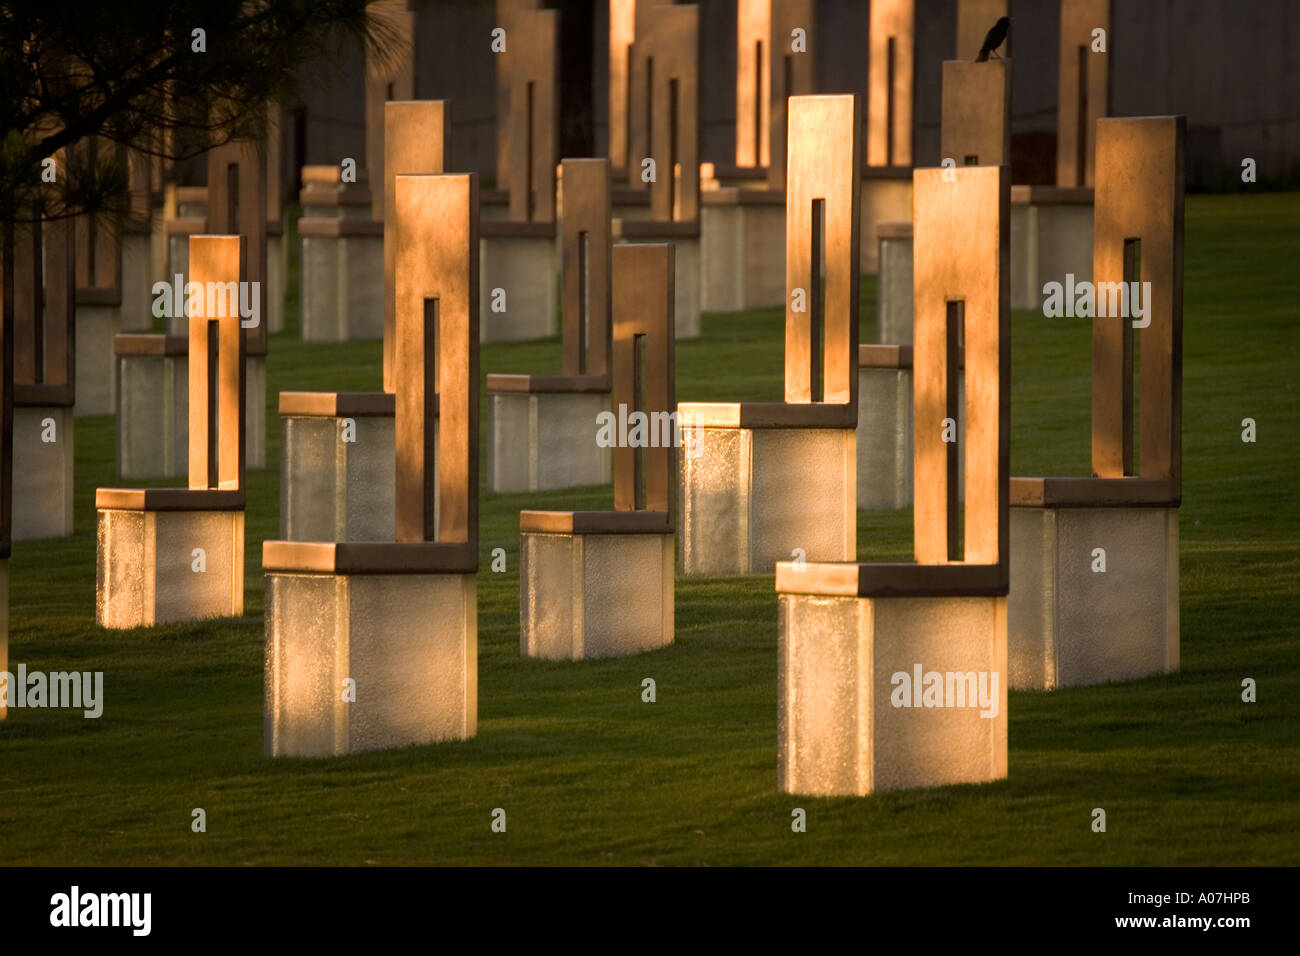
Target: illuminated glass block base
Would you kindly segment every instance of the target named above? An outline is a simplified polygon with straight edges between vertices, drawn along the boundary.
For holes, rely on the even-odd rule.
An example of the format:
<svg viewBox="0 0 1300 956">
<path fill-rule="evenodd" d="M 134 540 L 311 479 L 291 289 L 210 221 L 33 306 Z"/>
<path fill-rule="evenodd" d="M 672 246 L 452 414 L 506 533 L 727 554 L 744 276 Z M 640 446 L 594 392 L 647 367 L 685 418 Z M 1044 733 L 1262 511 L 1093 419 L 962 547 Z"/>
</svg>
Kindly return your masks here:
<svg viewBox="0 0 1300 956">
<path fill-rule="evenodd" d="M 700 311 L 731 312 L 757 308 L 783 307 L 785 297 L 785 202 L 745 203 L 744 191 L 728 190 L 728 194 L 737 193 L 736 201 L 724 204 L 712 202 L 709 193 L 702 195 L 700 251 Z"/>
<path fill-rule="evenodd" d="M 75 379 L 76 416 L 113 415 L 116 408 L 116 363 L 114 351 L 114 337 L 120 330 L 121 311 L 119 306 L 95 305 L 83 305 L 76 306 Z"/>
<path fill-rule="evenodd" d="M 244 512 L 235 510 L 160 511 L 99 509 L 98 518 L 96 620 L 104 628 L 128 628 L 217 617 L 233 617 L 243 615 L 244 551 Z"/>
<path fill-rule="evenodd" d="M 119 391 L 116 419 L 116 466 L 119 477 L 138 479 L 186 476 L 188 469 L 188 358 L 186 350 L 176 354 L 162 354 L 161 349 L 158 354 L 116 355 Z M 245 361 L 245 466 L 249 470 L 266 468 L 266 356 L 248 355 Z"/>
<path fill-rule="evenodd" d="M 117 436 L 116 447 L 117 473 L 121 478 L 141 479 L 185 476 L 188 470 L 188 411 L 187 354 L 176 355 L 118 355 L 119 388 L 118 407 L 115 423 Z"/>
<path fill-rule="evenodd" d="M 778 773 L 781 792 L 806 795 L 864 795 L 880 791 L 986 782 L 1007 777 L 1006 599 L 1002 597 L 864 598 L 781 593 L 779 597 L 778 732 Z"/>
<path fill-rule="evenodd" d="M 873 368 L 860 366 L 858 372 L 857 477 L 857 507 L 866 510 L 889 510 L 907 507 L 912 502 L 913 461 L 912 372 L 910 368 Z"/>
<path fill-rule="evenodd" d="M 670 534 L 556 534 L 524 532 L 521 536 L 520 579 L 520 643 L 523 656 L 557 660 L 574 660 L 628 655 L 666 647 L 674 641 L 674 536 Z"/>
<path fill-rule="evenodd" d="M 12 522 L 12 540 L 17 541 L 65 537 L 73 533 L 74 426 L 72 408 L 64 406 L 16 406 L 13 411 Z"/>
<path fill-rule="evenodd" d="M 394 417 L 386 416 L 341 417 L 282 415 L 280 538 L 285 540 L 306 541 L 394 541 L 395 454 Z"/>
<path fill-rule="evenodd" d="M 913 499 L 913 449 L 914 441 L 912 369 L 860 366 L 858 371 L 859 405 L 857 431 L 857 507 L 864 510 L 894 510 L 911 506 Z M 959 379 L 958 417 L 956 430 L 959 469 L 964 469 L 964 443 L 960 440 L 964 432 L 964 381 Z M 958 484 L 958 499 L 964 501 L 964 485 Z"/>
<path fill-rule="evenodd" d="M 905 225 L 906 235 L 902 235 L 903 229 L 882 235 L 879 241 L 879 273 L 877 285 L 877 341 L 886 344 L 909 345 L 913 344 L 913 299 L 914 295 L 913 244 L 910 218 Z"/>
<path fill-rule="evenodd" d="M 303 341 L 326 342 L 382 339 L 384 310 L 384 262 L 382 233 L 353 235 L 342 229 L 342 235 L 303 235 L 300 291 L 301 317 L 300 333 Z"/>
<path fill-rule="evenodd" d="M 474 574 L 353 574 L 267 573 L 266 582 L 265 747 L 269 756 L 321 757 L 474 737 L 477 725 L 477 628 L 476 583 Z"/>
<path fill-rule="evenodd" d="M 773 574 L 776 562 L 801 557 L 809 561 L 853 561 L 856 549 L 857 469 L 856 436 L 854 430 L 834 428 L 737 428 L 685 426 L 683 442 L 686 450 L 680 456 L 682 477 L 680 569 L 684 575 L 718 575 Z"/>
<path fill-rule="evenodd" d="M 1090 198 L 1088 202 L 1018 201 L 1014 188 L 1011 207 L 1010 264 L 1011 308 L 1041 310 L 1044 298 L 1043 285 L 1049 282 L 1065 283 L 1067 274 L 1073 274 L 1075 283 L 1091 281 L 1093 262 L 1093 205 Z M 1092 189 L 1082 191 L 1091 197 Z"/>
<path fill-rule="evenodd" d="M 543 339 L 558 335 L 557 240 L 552 236 L 490 236 L 480 238 L 480 343 Z"/>
<path fill-rule="evenodd" d="M 489 489 L 495 493 L 535 491 L 610 484 L 612 449 L 597 445 L 598 415 L 610 409 L 609 393 L 521 392 L 491 392 L 488 397 L 491 429 L 488 456 Z"/>
<path fill-rule="evenodd" d="M 1010 508 L 1010 590 L 1008 599 L 1010 674 L 1013 689 L 1047 689 L 1129 680 L 1178 671 L 1180 658 L 1178 509 L 1171 507 L 1108 507 L 1083 508 L 1015 507 Z"/>
</svg>

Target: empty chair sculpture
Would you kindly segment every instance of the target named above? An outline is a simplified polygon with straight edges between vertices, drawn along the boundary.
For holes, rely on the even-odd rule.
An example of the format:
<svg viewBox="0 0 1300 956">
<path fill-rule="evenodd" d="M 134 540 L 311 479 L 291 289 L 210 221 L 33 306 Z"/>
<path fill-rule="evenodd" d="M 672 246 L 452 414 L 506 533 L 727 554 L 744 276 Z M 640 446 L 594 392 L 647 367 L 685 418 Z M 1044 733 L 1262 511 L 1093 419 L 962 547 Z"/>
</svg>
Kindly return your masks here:
<svg viewBox="0 0 1300 956">
<path fill-rule="evenodd" d="M 878 228 L 881 223 L 911 220 L 913 200 L 912 186 L 915 19 L 915 0 L 874 0 L 870 5 L 867 44 L 868 85 L 865 163 L 860 193 L 862 241 L 860 253 L 862 272 L 869 274 L 878 273 Z"/>
<path fill-rule="evenodd" d="M 243 279 L 243 240 L 236 236 L 195 236 L 190 239 L 189 264 L 191 281 L 198 284 L 199 293 L 189 298 L 188 410 L 189 488 L 125 489 L 101 488 L 96 491 L 98 526 L 96 618 L 101 627 L 124 628 L 243 614 L 245 333 L 240 318 L 238 287 Z"/>
<path fill-rule="evenodd" d="M 3 257 L 11 267 L 6 283 L 5 309 L 13 340 L 13 461 L 11 493 L 15 505 L 11 530 L 13 540 L 64 537 L 73 534 L 74 422 L 75 389 L 74 258 L 73 229 L 69 220 L 42 220 L 35 214 L 32 222 L 15 223 Z"/>
<path fill-rule="evenodd" d="M 559 83 L 558 78 L 559 10 L 518 10 L 506 18 L 507 45 L 502 70 L 509 89 L 509 112 L 498 132 L 508 140 L 502 155 L 506 165 L 498 171 L 498 181 L 508 189 L 508 220 L 485 216 L 482 224 L 481 333 L 484 342 L 538 339 L 553 335 L 556 327 L 556 169 L 559 158 Z"/>
<path fill-rule="evenodd" d="M 388 36 L 387 50 L 366 52 L 364 94 L 364 166 L 356 155 L 344 158 L 339 166 L 303 168 L 302 216 L 297 227 L 303 246 L 300 272 L 301 336 L 304 341 L 343 341 L 377 339 L 384 335 L 388 316 L 383 279 L 388 262 L 385 251 L 385 197 L 387 102 L 413 100 L 415 96 L 416 42 L 416 14 L 405 0 L 378 0 L 367 5 L 368 14 L 383 24 Z M 442 172 L 417 168 L 402 172 Z"/>
<path fill-rule="evenodd" d="M 688 574 L 770 574 L 776 562 L 793 556 L 816 560 L 851 560 L 856 554 L 856 459 L 858 303 L 858 105 L 855 96 L 811 96 L 790 99 L 786 236 L 786 322 L 783 402 L 682 403 L 680 411 L 686 446 L 682 470 L 682 572 Z"/>
<path fill-rule="evenodd" d="M 636 31 L 628 74 L 630 113 L 627 182 L 630 189 L 649 193 L 649 219 L 641 218 L 641 211 L 616 217 L 612 228 L 616 242 L 673 242 L 675 249 L 675 320 L 677 338 L 696 337 L 700 331 L 700 284 L 699 41 L 699 10 L 696 5 L 644 6 L 638 2 L 635 15 Z"/>
<path fill-rule="evenodd" d="M 395 539 L 387 542 L 267 541 L 262 547 L 266 578 L 266 750 L 273 756 L 324 756 L 474 736 L 477 723 L 478 420 L 478 208 L 476 175 L 397 175 L 387 216 L 394 218 L 396 454 Z M 435 442 L 439 485 L 434 481 Z M 434 436 L 435 403 L 440 424 Z"/>
<path fill-rule="evenodd" d="M 609 483 L 610 451 L 594 442 L 596 416 L 609 409 L 610 301 L 610 169 L 607 159 L 565 159 L 561 165 L 559 192 L 563 301 L 562 329 L 563 372 L 559 375 L 491 374 L 486 379 L 490 405 L 489 488 L 495 492 L 534 491 Z"/>
<path fill-rule="evenodd" d="M 615 442 L 615 511 L 521 511 L 521 545 L 520 572 L 521 654 L 558 660 L 607 657 L 652 650 L 672 643 L 674 635 L 674 521 L 675 447 L 679 440 L 674 414 L 673 253 L 671 245 L 632 244 L 615 247 L 613 258 L 614 306 L 613 373 L 613 410 L 601 425 Z"/>
<path fill-rule="evenodd" d="M 396 333 L 395 228 L 390 216 L 383 220 L 383 389 L 371 392 L 281 392 L 279 398 L 282 433 L 280 534 L 285 540 L 389 541 L 394 538 L 395 436 L 395 363 Z M 374 186 L 388 208 L 393 205 L 396 175 L 433 175 L 445 172 L 450 106 L 445 101 L 389 101 L 383 104 L 385 117 L 382 181 L 377 173 Z M 436 437 L 436 417 L 432 425 Z"/>
<path fill-rule="evenodd" d="M 725 312 L 780 305 L 784 294 L 784 192 L 786 180 L 786 109 L 789 96 L 815 93 L 814 9 L 811 0 L 741 0 L 737 8 L 736 114 L 735 166 L 713 166 L 713 178 L 702 187 L 700 216 L 701 310 Z"/>
<path fill-rule="evenodd" d="M 177 476 L 186 472 L 188 374 L 186 358 L 188 348 L 187 281 L 195 281 L 188 259 L 191 238 L 205 232 L 243 237 L 246 284 L 235 294 L 234 307 L 246 330 L 244 465 L 254 469 L 266 466 L 266 375 L 269 266 L 266 211 L 267 175 L 266 158 L 255 143 L 240 140 L 215 147 L 207 152 L 208 189 L 173 191 L 179 217 L 167 221 L 170 273 L 154 287 L 154 315 L 167 318 L 167 334 L 126 333 L 113 336 L 111 355 L 115 363 L 118 477 L 137 479 Z"/>
<path fill-rule="evenodd" d="M 1184 117 L 1108 118 L 1097 123 L 1096 208 L 1092 334 L 1092 477 L 1012 478 L 1012 555 L 1009 615 L 1012 686 L 1044 689 L 1135 678 L 1179 669 L 1179 506 L 1181 494 L 1182 313 L 1184 158 Z M 1135 450 L 1134 339 L 1140 335 L 1140 429 Z"/>
<path fill-rule="evenodd" d="M 782 792 L 830 795 L 996 780 L 1007 774 L 1006 668 L 1007 650 L 1009 405 L 1008 210 L 1010 172 L 1006 166 L 960 168 L 949 183 L 938 168 L 914 172 L 916 198 L 915 451 L 914 563 L 779 563 L 776 574 L 779 610 L 779 779 Z M 944 440 L 945 420 L 958 417 L 958 342 L 965 340 L 966 469 L 959 470 L 956 445 Z M 958 504 L 958 483 L 966 487 L 964 515 Z"/>
</svg>

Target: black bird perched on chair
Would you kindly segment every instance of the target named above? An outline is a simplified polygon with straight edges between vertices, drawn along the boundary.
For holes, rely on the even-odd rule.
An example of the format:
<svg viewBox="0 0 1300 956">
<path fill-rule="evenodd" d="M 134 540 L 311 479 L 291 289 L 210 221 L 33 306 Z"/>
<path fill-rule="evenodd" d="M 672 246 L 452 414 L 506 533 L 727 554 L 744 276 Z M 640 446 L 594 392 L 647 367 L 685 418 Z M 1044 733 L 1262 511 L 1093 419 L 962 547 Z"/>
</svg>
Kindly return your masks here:
<svg viewBox="0 0 1300 956">
<path fill-rule="evenodd" d="M 985 37 L 981 48 L 976 58 L 976 62 L 986 62 L 991 54 L 1001 59 L 995 51 L 1003 43 L 1007 36 L 1011 22 L 1011 18 L 1005 16 L 998 19 L 994 26 L 989 30 Z"/>
</svg>

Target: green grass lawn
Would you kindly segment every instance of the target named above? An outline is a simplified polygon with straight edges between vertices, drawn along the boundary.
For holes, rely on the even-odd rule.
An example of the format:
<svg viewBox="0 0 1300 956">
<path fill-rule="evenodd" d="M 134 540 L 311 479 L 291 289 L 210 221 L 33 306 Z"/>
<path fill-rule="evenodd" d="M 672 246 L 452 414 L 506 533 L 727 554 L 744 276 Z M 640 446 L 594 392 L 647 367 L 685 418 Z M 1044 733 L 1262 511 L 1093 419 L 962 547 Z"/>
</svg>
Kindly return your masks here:
<svg viewBox="0 0 1300 956">
<path fill-rule="evenodd" d="M 113 423 L 106 417 L 76 422 L 76 535 L 68 540 L 15 544 L 10 565 L 10 663 L 36 670 L 104 670 L 105 710 L 99 721 L 68 711 L 12 709 L 0 728 L 0 862 L 8 864 L 599 864 L 1232 864 L 1300 862 L 1300 636 L 1300 522 L 1297 517 L 1300 416 L 1300 324 L 1293 281 L 1300 245 L 1300 194 L 1188 198 L 1186 214 L 1184 492 L 1181 516 L 1182 672 L 1166 678 L 1050 693 L 1010 693 L 1010 778 L 997 784 L 819 800 L 783 795 L 776 790 L 776 600 L 771 579 L 678 579 L 674 647 L 620 660 L 559 664 L 520 659 L 518 626 L 518 510 L 527 507 L 605 507 L 611 489 L 481 498 L 479 601 L 479 733 L 472 741 L 322 760 L 272 760 L 263 756 L 263 644 L 261 542 L 279 531 L 277 392 L 290 389 L 373 390 L 380 382 L 379 343 L 306 346 L 289 334 L 272 339 L 268 396 L 268 470 L 249 473 L 245 618 L 125 632 L 102 631 L 94 624 L 94 487 L 113 484 Z M 1089 462 L 1089 323 L 1018 312 L 1013 319 L 1013 474 L 1087 474 Z M 781 314 L 774 310 L 704 318 L 704 336 L 677 348 L 679 400 L 778 399 L 781 393 Z M 859 515 L 860 559 L 910 557 L 910 514 Z M 558 342 L 484 347 L 482 372 L 559 370 Z M 874 285 L 863 293 L 863 340 L 873 341 Z M 508 549 L 509 572 L 491 574 L 487 557 L 494 546 Z M 1259 681 L 1258 703 L 1241 703 L 1243 677 Z M 1107 809 L 1108 833 L 1090 832 L 1092 808 Z M 808 832 L 791 833 L 793 807 L 808 810 Z M 206 809 L 208 832 L 191 833 L 191 809 Z M 1240 441 L 1245 416 L 1258 422 L 1258 443 Z M 657 703 L 640 701 L 645 676 L 657 680 Z M 497 806 L 509 813 L 505 835 L 489 829 Z"/>
</svg>

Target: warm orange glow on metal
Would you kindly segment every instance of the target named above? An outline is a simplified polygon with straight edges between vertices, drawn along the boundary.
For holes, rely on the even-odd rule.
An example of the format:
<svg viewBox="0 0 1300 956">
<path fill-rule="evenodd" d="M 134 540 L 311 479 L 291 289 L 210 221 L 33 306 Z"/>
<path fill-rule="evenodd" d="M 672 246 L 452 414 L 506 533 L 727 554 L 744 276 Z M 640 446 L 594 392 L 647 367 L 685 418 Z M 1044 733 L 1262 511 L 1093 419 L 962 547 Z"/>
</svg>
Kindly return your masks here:
<svg viewBox="0 0 1300 956">
<path fill-rule="evenodd" d="M 955 57 L 962 60 L 974 60 L 982 46 L 984 38 L 1000 17 L 1010 15 L 1010 0 L 957 0 L 956 28 L 957 34 Z M 1011 53 L 1009 40 L 996 52 L 1005 58 Z"/>
<path fill-rule="evenodd" d="M 619 244 L 613 251 L 614 287 L 613 406 L 644 411 L 649 421 L 648 428 L 653 430 L 656 415 L 668 416 L 676 411 L 675 389 L 674 248 L 671 244 Z M 640 449 L 620 443 L 613 452 L 616 511 L 637 511 L 637 451 L 644 454 L 645 511 L 666 513 L 668 531 L 673 527 L 673 493 L 676 482 L 675 452 L 671 441 Z M 644 380 L 638 367 L 637 339 L 641 338 L 644 360 Z M 644 408 L 638 408 L 638 396 L 644 388 Z"/>
<path fill-rule="evenodd" d="M 444 101 L 413 101 L 390 101 L 384 104 L 385 166 L 383 184 L 371 184 L 377 192 L 381 192 L 388 207 L 393 205 L 395 175 L 435 175 L 445 172 L 449 150 L 450 104 Z M 394 349 L 395 331 L 395 244 L 392 222 L 384 221 L 385 305 L 383 343 L 383 389 L 388 392 L 395 391 Z"/>
<path fill-rule="evenodd" d="M 256 143 L 242 141 L 226 143 L 210 150 L 208 154 L 207 231 L 213 235 L 242 237 L 243 277 L 249 283 L 258 282 L 258 326 L 245 329 L 247 354 L 264 355 L 267 349 L 267 279 L 266 170 L 265 159 Z M 233 166 L 238 195 L 230 196 L 231 167 Z"/>
<path fill-rule="evenodd" d="M 1009 453 L 1009 166 L 980 166 L 946 170 L 931 168 L 914 171 L 914 552 L 919 564 L 949 564 L 951 510 L 957 498 L 950 493 L 948 467 L 950 444 L 943 441 L 943 420 L 949 416 L 949 364 L 958 344 L 949 341 L 948 303 L 964 302 L 965 424 L 965 485 L 964 564 L 1001 565 L 1007 560 Z"/>
<path fill-rule="evenodd" d="M 496 92 L 496 166 L 498 187 L 505 188 L 506 179 L 504 173 L 509 167 L 509 137 L 508 124 L 510 117 L 510 87 L 508 66 L 511 50 L 511 39 L 508 35 L 504 52 L 494 53 Z M 540 9 L 541 0 L 495 0 L 495 16 L 494 27 L 506 28 L 513 14 L 518 11 Z"/>
<path fill-rule="evenodd" d="M 771 17 L 776 0 L 737 0 L 737 60 L 735 134 L 735 162 L 738 167 L 767 166 L 770 155 L 771 60 L 769 55 L 772 41 Z"/>
<path fill-rule="evenodd" d="M 609 60 L 608 153 L 612 166 L 617 169 L 626 169 L 629 141 L 629 65 L 635 33 L 638 5 L 637 0 L 609 0 Z M 650 5 L 650 0 L 641 0 L 640 7 L 647 10 Z"/>
<path fill-rule="evenodd" d="M 942 71 L 941 157 L 953 159 L 957 166 L 1010 164 L 1011 100 L 1012 60 L 1003 58 L 978 63 L 968 60 L 944 60 Z"/>
<path fill-rule="evenodd" d="M 397 175 L 394 188 L 395 242 L 396 501 L 395 522 L 397 542 L 466 543 L 476 550 L 478 531 L 478 402 L 479 391 L 478 186 L 476 174 L 429 176 Z M 434 460 L 439 480 L 437 535 L 434 518 L 435 495 Z M 432 442 L 437 419 L 437 457 Z"/>
<path fill-rule="evenodd" d="M 825 404 L 851 404 L 856 414 L 857 388 L 859 217 L 860 121 L 857 98 L 852 95 L 794 97 L 790 100 L 788 180 L 786 202 L 786 271 L 785 400 L 786 404 L 813 404 L 813 363 L 820 360 Z M 817 337 L 813 301 L 820 286 L 813 246 L 813 209 L 820 200 L 824 233 L 824 343 L 819 357 L 812 354 Z M 794 311 L 795 290 L 804 290 L 805 311 Z"/>
<path fill-rule="evenodd" d="M 239 236 L 192 236 L 189 241 L 189 280 L 205 290 L 200 303 L 196 294 L 189 317 L 188 382 L 189 489 L 242 491 L 244 468 L 244 376 L 245 348 L 239 308 L 239 289 L 243 240 Z M 216 443 L 211 442 L 210 376 L 217 375 Z M 216 323 L 218 340 L 217 369 L 210 368 L 209 323 Z M 217 455 L 215 486 L 210 482 L 210 453 L 214 443 Z"/>
<path fill-rule="evenodd" d="M 522 10 L 511 15 L 507 27 L 507 59 L 503 65 L 509 87 L 509 111 L 498 131 L 507 138 L 506 167 L 498 170 L 498 181 L 510 190 L 509 212 L 511 221 L 548 223 L 555 221 L 555 172 L 558 161 L 559 99 L 558 66 L 559 12 L 555 10 Z"/>
<path fill-rule="evenodd" d="M 604 159 L 567 159 L 562 162 L 558 189 L 562 263 L 563 371 L 565 375 L 607 375 L 609 371 L 611 332 L 611 253 L 610 162 Z M 578 265 L 585 260 L 585 270 Z"/>
<path fill-rule="evenodd" d="M 386 115 L 385 103 L 389 100 L 407 101 L 415 99 L 415 44 L 416 14 L 410 10 L 408 0 L 377 0 L 366 5 L 368 15 L 382 22 L 388 46 L 381 55 L 366 55 L 365 104 L 365 159 L 371 191 L 372 219 L 383 220 L 387 195 L 377 180 L 387 169 L 385 158 Z M 418 169 L 409 172 L 424 172 Z"/>
<path fill-rule="evenodd" d="M 810 95 L 816 91 L 815 13 L 813 0 L 772 0 L 771 27 L 771 56 L 769 60 L 770 88 L 770 108 L 769 131 L 765 138 L 767 145 L 768 186 L 775 189 L 784 188 L 787 178 L 787 116 L 789 98 L 796 95 Z M 805 30 L 806 52 L 792 52 L 792 31 L 797 28 Z"/>
<path fill-rule="evenodd" d="M 868 43 L 868 103 L 867 162 L 868 166 L 910 166 L 912 162 L 913 71 L 914 41 L 914 0 L 875 0 L 871 3 Z M 893 50 L 891 77 L 890 40 Z"/>
<path fill-rule="evenodd" d="M 1092 465 L 1096 477 L 1123 478 L 1132 459 L 1132 421 L 1131 352 L 1126 347 L 1126 337 L 1140 334 L 1140 475 L 1147 478 L 1169 478 L 1175 499 L 1181 485 L 1182 332 L 1185 116 L 1101 119 L 1097 124 L 1097 139 L 1093 277 L 1097 289 L 1127 280 L 1150 282 L 1150 301 L 1144 302 L 1146 327 L 1132 330 L 1133 318 L 1109 316 L 1093 318 Z M 1125 274 L 1125 243 L 1140 239 L 1140 276 Z"/>
<path fill-rule="evenodd" d="M 783 189 L 786 181 L 786 104 L 789 96 L 812 94 L 815 86 L 814 14 L 812 0 L 739 0 L 737 19 L 736 166 L 741 167 L 767 166 L 769 187 Z M 792 31 L 797 28 L 804 31 L 807 52 L 794 53 L 791 49 Z"/>
<path fill-rule="evenodd" d="M 1110 50 L 1113 9 L 1111 0 L 1061 0 L 1058 99 L 1057 186 L 1094 186 L 1096 121 L 1110 113 Z M 1092 52 L 1093 30 L 1105 30 L 1107 53 Z M 1087 76 L 1081 84 L 1081 74 Z"/>
<path fill-rule="evenodd" d="M 629 186 L 642 188 L 642 158 L 654 158 L 656 178 L 650 186 L 652 220 L 661 221 L 695 222 L 699 215 L 699 113 L 698 90 L 699 58 L 699 8 L 695 5 L 655 6 L 643 15 L 638 7 L 636 41 L 633 48 L 634 66 L 630 74 L 631 140 L 627 169 Z"/>
</svg>

